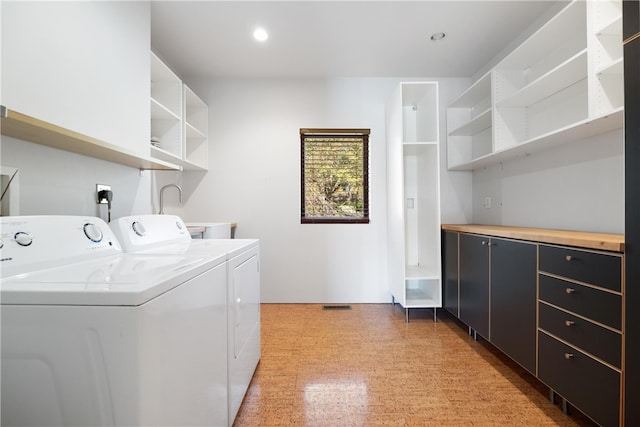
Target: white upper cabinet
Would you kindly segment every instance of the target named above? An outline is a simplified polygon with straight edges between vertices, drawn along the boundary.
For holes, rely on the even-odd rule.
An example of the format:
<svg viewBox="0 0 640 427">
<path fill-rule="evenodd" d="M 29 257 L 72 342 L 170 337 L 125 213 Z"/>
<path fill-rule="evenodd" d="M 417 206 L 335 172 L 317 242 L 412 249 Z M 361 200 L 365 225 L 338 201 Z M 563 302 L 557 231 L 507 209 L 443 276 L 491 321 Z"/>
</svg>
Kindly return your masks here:
<svg viewBox="0 0 640 427">
<path fill-rule="evenodd" d="M 149 126 L 149 85 L 150 7 L 148 2 L 2 2 L 1 24 L 2 52 L 2 97 L 0 103 L 9 109 L 65 129 L 105 142 L 110 145 L 148 158 Z"/>
<path fill-rule="evenodd" d="M 622 127 L 623 92 L 622 59 L 621 0 L 600 0 L 586 1 L 576 0 L 569 4 L 506 57 L 449 106 L 447 114 L 448 132 L 448 168 L 454 170 L 472 170 L 510 158 Z"/>
<path fill-rule="evenodd" d="M 207 170 L 208 160 L 208 107 L 191 89 L 184 85 L 180 78 L 151 51 L 151 95 L 150 99 L 151 119 L 150 125 L 151 131 L 151 155 L 155 158 L 180 165 L 185 170 Z"/>
</svg>

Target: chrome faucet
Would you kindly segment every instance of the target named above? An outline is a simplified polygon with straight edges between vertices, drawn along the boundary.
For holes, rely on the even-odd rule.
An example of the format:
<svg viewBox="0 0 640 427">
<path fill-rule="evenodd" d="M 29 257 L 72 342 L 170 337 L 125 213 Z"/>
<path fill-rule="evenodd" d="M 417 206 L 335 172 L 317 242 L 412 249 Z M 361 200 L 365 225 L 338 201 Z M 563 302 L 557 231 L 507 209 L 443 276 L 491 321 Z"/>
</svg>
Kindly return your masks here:
<svg viewBox="0 0 640 427">
<path fill-rule="evenodd" d="M 163 207 L 163 194 L 166 189 L 170 187 L 174 187 L 178 190 L 179 194 L 179 202 L 182 203 L 182 191 L 181 187 L 175 184 L 169 184 L 164 186 L 163 186 L 160 191 L 160 195 L 159 204 L 160 208 L 159 210 L 159 214 L 164 214 Z"/>
</svg>

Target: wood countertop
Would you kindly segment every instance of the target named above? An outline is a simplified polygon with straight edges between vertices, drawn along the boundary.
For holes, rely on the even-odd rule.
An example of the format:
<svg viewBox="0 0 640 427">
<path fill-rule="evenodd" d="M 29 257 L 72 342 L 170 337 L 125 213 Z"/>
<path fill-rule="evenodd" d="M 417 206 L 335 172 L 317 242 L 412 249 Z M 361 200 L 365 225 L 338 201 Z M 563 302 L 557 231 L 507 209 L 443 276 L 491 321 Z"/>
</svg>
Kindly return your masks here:
<svg viewBox="0 0 640 427">
<path fill-rule="evenodd" d="M 442 230 L 470 233 L 516 239 L 546 243 L 571 246 L 582 248 L 604 250 L 623 253 L 625 248 L 625 242 L 624 235 L 563 230 L 517 227 L 474 224 L 442 224 Z"/>
</svg>

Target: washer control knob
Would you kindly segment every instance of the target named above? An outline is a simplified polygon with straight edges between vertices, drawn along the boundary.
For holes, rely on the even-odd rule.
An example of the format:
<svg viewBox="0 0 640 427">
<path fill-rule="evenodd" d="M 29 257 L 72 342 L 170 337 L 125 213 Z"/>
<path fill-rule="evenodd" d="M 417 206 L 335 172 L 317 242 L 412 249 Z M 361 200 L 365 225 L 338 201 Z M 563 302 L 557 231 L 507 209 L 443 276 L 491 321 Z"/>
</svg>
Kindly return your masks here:
<svg viewBox="0 0 640 427">
<path fill-rule="evenodd" d="M 99 227 L 92 223 L 85 223 L 83 229 L 85 234 L 87 238 L 93 242 L 97 243 L 102 241 L 103 237 L 103 234 Z"/>
<path fill-rule="evenodd" d="M 140 236 L 144 236 L 146 234 L 146 230 L 144 226 L 141 222 L 137 221 L 134 221 L 132 224 L 132 228 L 136 235 Z"/>
<path fill-rule="evenodd" d="M 28 233 L 24 232 L 16 232 L 14 236 L 14 240 L 21 246 L 28 246 L 32 244 L 32 238 Z"/>
<path fill-rule="evenodd" d="M 176 225 L 179 230 L 183 230 L 181 229 L 183 228 L 181 222 L 177 221 L 176 220 Z"/>
</svg>

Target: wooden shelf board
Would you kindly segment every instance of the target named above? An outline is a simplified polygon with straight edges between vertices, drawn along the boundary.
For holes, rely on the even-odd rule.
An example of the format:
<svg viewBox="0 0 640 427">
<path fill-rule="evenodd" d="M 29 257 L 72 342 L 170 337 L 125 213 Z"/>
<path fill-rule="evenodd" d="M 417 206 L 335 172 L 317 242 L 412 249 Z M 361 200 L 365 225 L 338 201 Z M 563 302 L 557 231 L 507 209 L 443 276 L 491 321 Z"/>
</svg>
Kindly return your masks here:
<svg viewBox="0 0 640 427">
<path fill-rule="evenodd" d="M 157 170 L 182 170 L 179 165 L 145 156 L 120 147 L 35 118 L 9 109 L 0 105 L 1 127 L 1 134 L 7 136 L 91 157 L 140 169 Z"/>
<path fill-rule="evenodd" d="M 625 248 L 625 244 L 624 235 L 616 234 L 598 233 L 564 230 L 489 225 L 473 224 L 442 224 L 443 230 L 485 235 L 561 245 L 572 246 L 589 249 L 605 250 L 623 253 Z"/>
</svg>

